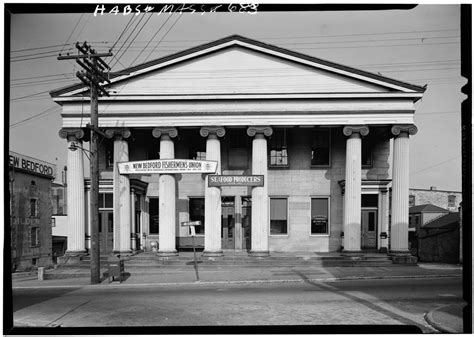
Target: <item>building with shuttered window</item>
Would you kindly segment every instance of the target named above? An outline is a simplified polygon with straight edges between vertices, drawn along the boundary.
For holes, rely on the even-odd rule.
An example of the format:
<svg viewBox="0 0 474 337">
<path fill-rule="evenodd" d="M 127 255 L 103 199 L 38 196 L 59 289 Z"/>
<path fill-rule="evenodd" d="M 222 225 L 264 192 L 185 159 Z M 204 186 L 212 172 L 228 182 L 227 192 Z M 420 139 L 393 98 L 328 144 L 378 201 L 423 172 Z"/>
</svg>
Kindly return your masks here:
<svg viewBox="0 0 474 337">
<path fill-rule="evenodd" d="M 408 254 L 409 140 L 418 131 L 414 124 L 415 102 L 423 96 L 424 88 L 239 36 L 231 36 L 127 69 L 128 75 L 116 76 L 106 87 L 111 96 L 99 98 L 99 126 L 107 136 L 100 141 L 100 246 L 103 253 L 118 252 L 126 254 L 156 246 L 160 256 L 176 255 L 191 242 L 189 227 L 181 226 L 184 222 L 200 220 L 204 225 L 196 228 L 196 240 L 208 256 L 225 254 L 229 250 L 246 250 L 253 255 L 266 255 L 276 251 L 352 252 L 375 251 Z M 85 254 L 90 246 L 89 180 L 84 178 L 84 153 L 68 150 L 68 253 Z M 62 128 L 59 133 L 68 148 L 73 144 L 82 147 L 89 137 L 85 126 L 90 120 L 87 88 L 80 84 L 51 92 L 52 97 L 62 108 Z M 164 160 L 204 160 L 217 162 L 216 178 L 199 173 L 120 174 L 117 163 Z M 393 191 L 390 206 L 388 194 L 389 187 Z M 389 206 L 391 210 L 391 224 L 389 228 Z M 389 162 L 392 139 L 393 152 Z"/>
</svg>

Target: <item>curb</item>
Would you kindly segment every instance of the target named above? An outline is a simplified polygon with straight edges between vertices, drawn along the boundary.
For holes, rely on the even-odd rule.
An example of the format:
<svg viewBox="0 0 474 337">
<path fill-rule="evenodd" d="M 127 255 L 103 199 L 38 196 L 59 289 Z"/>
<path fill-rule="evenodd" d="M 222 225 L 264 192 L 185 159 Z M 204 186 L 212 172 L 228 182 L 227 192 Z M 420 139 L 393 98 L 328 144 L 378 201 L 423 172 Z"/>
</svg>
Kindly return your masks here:
<svg viewBox="0 0 474 337">
<path fill-rule="evenodd" d="M 326 278 L 304 279 L 297 279 L 255 280 L 218 281 L 205 281 L 183 282 L 179 283 L 175 282 L 157 283 L 121 283 L 117 284 L 111 283 L 98 284 L 94 285 L 89 284 L 83 285 L 43 285 L 21 286 L 13 286 L 12 289 L 52 288 L 80 288 L 84 287 L 91 288 L 114 288 L 118 287 L 122 288 L 135 287 L 147 287 L 154 286 L 158 287 L 200 285 L 198 286 L 215 285 L 251 284 L 289 283 L 320 282 L 318 283 L 358 280 L 371 280 L 394 279 L 413 279 L 436 278 L 455 278 L 463 276 L 460 274 L 458 275 L 419 275 L 415 276 L 411 275 L 407 276 L 353 276 Z"/>
<path fill-rule="evenodd" d="M 424 317 L 428 324 L 430 324 L 432 327 L 441 332 L 455 334 L 463 333 L 462 332 L 456 331 L 448 327 L 436 322 L 433 317 L 433 313 L 438 310 L 445 307 L 449 306 L 451 305 L 445 305 L 431 310 L 427 313 L 426 312 L 425 317 Z"/>
</svg>

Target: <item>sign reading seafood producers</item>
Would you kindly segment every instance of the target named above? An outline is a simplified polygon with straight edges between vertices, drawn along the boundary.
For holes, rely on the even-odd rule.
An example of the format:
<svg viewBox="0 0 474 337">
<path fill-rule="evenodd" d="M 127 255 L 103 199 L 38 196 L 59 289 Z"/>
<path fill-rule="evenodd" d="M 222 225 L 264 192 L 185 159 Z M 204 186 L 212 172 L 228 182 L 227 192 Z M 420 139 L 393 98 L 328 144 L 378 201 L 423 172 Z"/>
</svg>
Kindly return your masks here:
<svg viewBox="0 0 474 337">
<path fill-rule="evenodd" d="M 162 159 L 160 160 L 134 161 L 130 162 L 121 162 L 117 163 L 120 174 L 161 174 L 184 173 L 215 173 L 217 168 L 217 161 L 188 160 L 186 159 Z"/>
<path fill-rule="evenodd" d="M 264 186 L 264 175 L 210 175 L 208 181 L 208 187 L 225 186 Z"/>
</svg>

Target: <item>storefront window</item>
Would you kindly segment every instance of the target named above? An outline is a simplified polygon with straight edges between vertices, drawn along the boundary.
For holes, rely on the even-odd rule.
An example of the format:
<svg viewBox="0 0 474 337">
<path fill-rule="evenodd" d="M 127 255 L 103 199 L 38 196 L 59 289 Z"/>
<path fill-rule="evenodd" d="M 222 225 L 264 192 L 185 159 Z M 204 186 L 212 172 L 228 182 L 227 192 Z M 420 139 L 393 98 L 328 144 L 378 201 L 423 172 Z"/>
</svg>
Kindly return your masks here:
<svg viewBox="0 0 474 337">
<path fill-rule="evenodd" d="M 288 155 L 287 138 L 287 134 L 286 129 L 275 129 L 272 136 L 270 140 L 270 166 L 276 167 L 281 166 L 288 166 Z"/>
<path fill-rule="evenodd" d="M 311 163 L 312 166 L 330 166 L 330 129 L 315 129 L 312 134 L 312 140 Z"/>
<path fill-rule="evenodd" d="M 205 218 L 204 207 L 204 198 L 190 198 L 189 201 L 189 220 L 192 221 L 201 221 L 201 226 L 195 226 L 195 230 L 196 234 L 204 234 L 204 222 Z"/>
<path fill-rule="evenodd" d="M 287 198 L 270 198 L 270 234 L 275 235 L 288 234 L 287 206 Z"/>
<path fill-rule="evenodd" d="M 159 199 L 157 198 L 150 198 L 149 201 L 149 233 L 152 234 L 159 234 Z"/>
<path fill-rule="evenodd" d="M 329 202 L 329 198 L 311 198 L 311 234 L 329 234 L 329 227 L 328 216 L 329 212 L 328 210 Z"/>
</svg>

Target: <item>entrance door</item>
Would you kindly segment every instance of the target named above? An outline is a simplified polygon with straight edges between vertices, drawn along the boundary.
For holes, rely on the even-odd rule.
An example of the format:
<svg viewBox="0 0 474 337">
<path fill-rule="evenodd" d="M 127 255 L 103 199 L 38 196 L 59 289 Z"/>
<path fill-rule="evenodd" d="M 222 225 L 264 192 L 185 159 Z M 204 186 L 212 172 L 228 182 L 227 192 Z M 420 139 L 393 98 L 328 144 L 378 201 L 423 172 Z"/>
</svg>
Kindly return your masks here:
<svg viewBox="0 0 474 337">
<path fill-rule="evenodd" d="M 222 209 L 221 221 L 221 225 L 222 249 L 235 249 L 235 204 L 234 197 L 222 197 L 222 201 L 221 205 Z"/>
<path fill-rule="evenodd" d="M 99 211 L 99 235 L 100 249 L 100 253 L 105 254 L 111 253 L 113 250 L 113 211 Z"/>
<path fill-rule="evenodd" d="M 242 231 L 243 235 L 242 242 L 242 249 L 245 250 L 250 250 L 251 248 L 251 197 L 242 197 L 242 215 L 241 219 L 242 223 Z"/>
<path fill-rule="evenodd" d="M 377 210 L 364 210 L 363 208 L 361 216 L 361 249 L 377 249 Z"/>
</svg>

